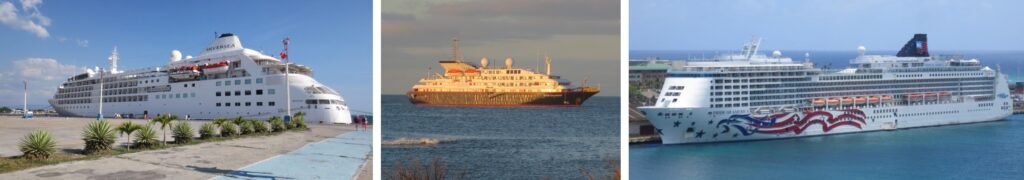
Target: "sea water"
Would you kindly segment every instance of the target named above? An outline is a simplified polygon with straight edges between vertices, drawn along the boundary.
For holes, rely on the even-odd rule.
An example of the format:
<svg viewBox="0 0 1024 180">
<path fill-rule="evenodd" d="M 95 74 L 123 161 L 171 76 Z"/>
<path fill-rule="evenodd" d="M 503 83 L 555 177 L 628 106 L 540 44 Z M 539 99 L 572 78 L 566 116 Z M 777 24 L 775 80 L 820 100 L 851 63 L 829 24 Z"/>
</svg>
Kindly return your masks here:
<svg viewBox="0 0 1024 180">
<path fill-rule="evenodd" d="M 592 97 L 580 107 L 441 107 L 412 105 L 404 95 L 384 95 L 382 99 L 381 127 L 383 142 L 388 143 L 403 139 L 409 140 L 428 139 L 437 140 L 439 144 L 427 145 L 383 145 L 382 150 L 382 177 L 387 180 L 399 162 L 406 165 L 414 159 L 426 164 L 438 157 L 448 168 L 448 174 L 465 174 L 466 179 L 583 179 L 588 174 L 597 177 L 605 177 L 618 168 L 620 152 L 620 97 Z"/>
</svg>

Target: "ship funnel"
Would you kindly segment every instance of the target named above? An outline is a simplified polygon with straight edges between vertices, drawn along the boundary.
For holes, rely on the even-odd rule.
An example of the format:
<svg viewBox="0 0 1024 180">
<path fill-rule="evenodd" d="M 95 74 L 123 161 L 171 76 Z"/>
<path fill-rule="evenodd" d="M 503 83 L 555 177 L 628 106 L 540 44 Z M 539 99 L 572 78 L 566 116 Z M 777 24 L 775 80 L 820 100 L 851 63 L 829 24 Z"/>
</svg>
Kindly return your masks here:
<svg viewBox="0 0 1024 180">
<path fill-rule="evenodd" d="M 898 52 L 897 57 L 929 57 L 928 49 L 927 44 L 927 38 L 926 34 L 915 34 L 913 38 L 907 42 L 903 48 Z"/>
<path fill-rule="evenodd" d="M 243 48 L 240 42 L 240 39 L 235 35 L 231 33 L 225 33 L 220 35 L 217 39 L 210 43 L 202 52 L 199 56 L 212 53 L 228 51 L 241 49 Z"/>
<path fill-rule="evenodd" d="M 546 69 L 546 73 L 549 77 L 551 74 L 551 67 L 552 61 L 550 57 L 546 56 L 545 57 Z"/>
<path fill-rule="evenodd" d="M 180 51 L 178 50 L 172 50 L 170 56 L 170 61 L 173 62 L 180 61 L 182 57 L 182 55 Z"/>
<path fill-rule="evenodd" d="M 488 67 L 489 63 L 488 59 L 486 57 L 482 57 L 484 58 L 481 58 L 480 62 L 481 68 L 487 69 L 486 68 Z"/>
<path fill-rule="evenodd" d="M 505 59 L 505 64 L 507 69 L 509 69 L 513 68 L 513 59 L 510 57 L 509 57 Z"/>
</svg>

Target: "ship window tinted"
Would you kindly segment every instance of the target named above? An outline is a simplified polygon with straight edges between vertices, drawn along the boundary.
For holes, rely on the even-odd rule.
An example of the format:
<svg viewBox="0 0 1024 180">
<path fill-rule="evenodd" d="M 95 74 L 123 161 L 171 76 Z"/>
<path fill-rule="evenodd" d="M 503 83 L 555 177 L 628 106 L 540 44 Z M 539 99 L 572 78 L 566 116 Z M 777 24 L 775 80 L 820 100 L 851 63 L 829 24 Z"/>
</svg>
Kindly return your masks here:
<svg viewBox="0 0 1024 180">
<path fill-rule="evenodd" d="M 268 92 L 266 92 L 270 95 L 276 94 L 275 93 L 275 89 L 268 89 Z"/>
<path fill-rule="evenodd" d="M 261 89 L 257 90 L 256 91 L 256 95 L 262 95 L 263 94 L 263 90 Z"/>
<path fill-rule="evenodd" d="M 217 97 L 221 96 L 221 91 L 220 93 L 219 91 L 215 93 L 215 96 L 219 96 Z"/>
<path fill-rule="evenodd" d="M 255 78 L 255 83 L 258 84 L 262 84 L 263 83 L 263 79 L 261 78 L 257 78 L 256 80 Z"/>
<path fill-rule="evenodd" d="M 313 99 L 308 99 L 310 100 L 306 100 L 306 104 L 317 104 L 317 100 Z"/>
<path fill-rule="evenodd" d="M 225 103 L 225 106 L 230 107 L 231 105 L 231 103 Z"/>
<path fill-rule="evenodd" d="M 318 104 L 330 104 L 330 101 L 325 99 L 320 99 L 319 101 L 318 99 Z"/>
<path fill-rule="evenodd" d="M 234 105 L 237 106 L 241 106 L 241 103 L 239 102 L 235 102 Z"/>
<path fill-rule="evenodd" d="M 221 107 L 221 103 L 218 102 L 218 104 L 217 102 L 215 106 L 217 107 Z"/>
<path fill-rule="evenodd" d="M 245 106 L 251 106 L 251 102 L 247 102 L 246 101 Z"/>
<path fill-rule="evenodd" d="M 245 81 L 244 81 L 246 85 L 251 84 L 252 80 L 251 82 L 251 79 L 245 79 Z"/>
<path fill-rule="evenodd" d="M 218 81 L 216 82 L 216 86 L 221 86 L 222 84 L 222 82 Z"/>
<path fill-rule="evenodd" d="M 231 93 L 229 91 L 225 91 L 224 94 L 224 96 L 231 96 Z"/>
<path fill-rule="evenodd" d="M 275 102 L 271 101 L 272 102 L 268 102 L 268 106 L 275 106 Z"/>
<path fill-rule="evenodd" d="M 252 94 L 250 90 L 246 90 L 244 93 L 246 94 L 244 95 L 251 95 Z"/>
<path fill-rule="evenodd" d="M 234 80 L 234 84 L 237 85 L 241 85 L 241 80 Z"/>
<path fill-rule="evenodd" d="M 224 82 L 225 87 L 226 86 L 230 86 L 231 85 L 231 81 L 229 80 L 225 81 Z"/>
<path fill-rule="evenodd" d="M 263 102 L 256 102 L 256 106 L 263 106 Z"/>
<path fill-rule="evenodd" d="M 234 95 L 236 96 L 240 96 L 241 95 L 241 91 L 234 91 Z"/>
</svg>

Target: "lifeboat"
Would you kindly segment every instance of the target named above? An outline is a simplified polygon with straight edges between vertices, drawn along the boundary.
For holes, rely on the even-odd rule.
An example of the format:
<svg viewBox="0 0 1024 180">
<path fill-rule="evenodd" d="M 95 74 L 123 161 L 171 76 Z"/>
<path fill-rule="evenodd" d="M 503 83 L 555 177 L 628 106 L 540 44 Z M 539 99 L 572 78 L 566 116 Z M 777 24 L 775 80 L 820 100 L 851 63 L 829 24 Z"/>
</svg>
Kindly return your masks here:
<svg viewBox="0 0 1024 180">
<path fill-rule="evenodd" d="M 871 96 L 867 98 L 869 103 L 873 103 L 881 101 L 879 100 L 881 99 L 877 96 Z"/>
<path fill-rule="evenodd" d="M 229 66 L 229 62 L 227 61 L 223 61 L 218 63 L 206 64 L 201 67 L 201 68 L 205 74 L 211 74 L 224 73 L 228 71 Z"/>
<path fill-rule="evenodd" d="M 842 99 L 842 103 L 845 104 L 852 104 L 854 102 L 854 98 L 850 97 L 843 97 Z"/>
<path fill-rule="evenodd" d="M 923 98 L 924 95 L 923 94 L 913 93 L 914 94 L 910 94 L 909 98 L 912 99 L 918 99 Z"/>
<path fill-rule="evenodd" d="M 949 96 L 952 94 L 949 92 L 941 92 L 937 94 L 939 94 L 939 96 Z"/>
<path fill-rule="evenodd" d="M 888 95 L 883 95 L 881 98 L 882 101 L 887 102 L 891 102 L 893 100 L 892 96 Z"/>
<path fill-rule="evenodd" d="M 938 94 L 936 93 L 925 93 L 923 94 L 924 98 L 929 99 L 934 99 L 938 98 Z"/>
<path fill-rule="evenodd" d="M 450 69 L 445 72 L 449 74 L 461 73 L 463 72 L 463 71 L 456 69 Z"/>
<path fill-rule="evenodd" d="M 839 104 L 840 100 L 839 98 L 830 98 L 827 100 L 827 104 L 830 105 L 832 105 Z"/>
<path fill-rule="evenodd" d="M 465 73 L 470 74 L 479 74 L 480 72 L 479 70 L 473 69 L 469 69 L 465 71 Z"/>
<path fill-rule="evenodd" d="M 867 102 L 867 98 L 862 96 L 859 96 L 855 98 L 855 103 L 858 104 L 863 104 Z"/>
<path fill-rule="evenodd" d="M 812 100 L 811 101 L 812 105 L 817 106 L 822 106 L 826 104 L 826 103 L 825 99 L 821 98 L 816 98 Z"/>
</svg>

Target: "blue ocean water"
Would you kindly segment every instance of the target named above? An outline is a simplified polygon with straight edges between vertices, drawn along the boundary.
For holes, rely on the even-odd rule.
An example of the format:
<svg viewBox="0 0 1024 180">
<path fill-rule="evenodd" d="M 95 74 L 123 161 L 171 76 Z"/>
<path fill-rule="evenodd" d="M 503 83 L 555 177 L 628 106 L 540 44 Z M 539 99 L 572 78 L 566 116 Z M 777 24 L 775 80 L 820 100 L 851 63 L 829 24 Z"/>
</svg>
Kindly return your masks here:
<svg viewBox="0 0 1024 180">
<path fill-rule="evenodd" d="M 448 174 L 465 173 L 467 179 L 584 179 L 583 170 L 595 176 L 605 176 L 617 167 L 620 154 L 620 97 L 593 97 L 580 107 L 437 107 L 412 105 L 404 95 L 384 95 L 381 100 L 382 113 L 381 117 L 382 137 L 385 142 L 400 139 L 430 138 L 445 141 L 436 145 L 424 145 L 382 146 L 382 177 L 387 179 L 396 167 L 397 162 L 408 163 L 412 158 L 427 163 L 433 158 L 440 158 L 449 169 Z M 616 167 L 609 167 L 609 161 L 614 161 Z"/>
<path fill-rule="evenodd" d="M 630 146 L 630 179 L 873 179 L 1024 179 L 1024 116 L 1016 115 L 1002 121 L 898 130 L 776 140 L 686 145 L 667 145 L 647 144 Z"/>
<path fill-rule="evenodd" d="M 961 55 L 966 58 L 977 58 L 985 65 L 995 69 L 1001 67 L 1002 72 L 1010 77 L 1010 81 L 1016 82 L 1024 79 L 1024 51 L 931 51 L 931 55 Z M 804 61 L 804 53 L 810 53 L 810 60 L 819 67 L 828 66 L 834 68 L 844 68 L 849 66 L 849 60 L 858 56 L 857 51 L 805 51 L 794 50 L 790 51 L 782 51 L 783 56 L 791 57 L 796 61 Z M 724 53 L 734 53 L 737 51 L 710 51 L 702 50 L 698 51 L 694 50 L 684 51 L 655 51 L 635 50 L 630 52 L 630 59 L 681 59 L 710 58 L 716 55 Z M 872 55 L 895 55 L 897 51 L 868 51 L 867 54 Z M 770 53 L 767 50 L 760 53 Z"/>
</svg>

